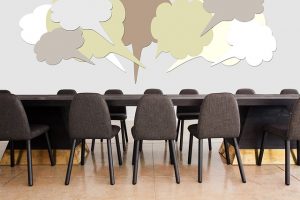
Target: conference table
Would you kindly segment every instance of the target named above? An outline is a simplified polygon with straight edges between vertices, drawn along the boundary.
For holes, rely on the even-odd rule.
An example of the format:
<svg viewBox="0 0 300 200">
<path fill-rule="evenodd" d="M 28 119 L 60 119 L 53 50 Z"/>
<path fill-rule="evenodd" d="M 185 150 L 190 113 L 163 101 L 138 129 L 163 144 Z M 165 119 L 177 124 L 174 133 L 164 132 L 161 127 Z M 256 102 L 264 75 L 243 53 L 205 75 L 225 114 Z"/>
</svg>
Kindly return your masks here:
<svg viewBox="0 0 300 200">
<path fill-rule="evenodd" d="M 241 149 L 255 149 L 259 148 L 261 138 L 263 131 L 263 126 L 267 123 L 275 123 L 281 120 L 288 120 L 289 116 L 288 108 L 292 106 L 300 96 L 298 95 L 261 94 L 257 94 L 253 95 L 234 95 L 240 108 L 241 118 L 241 134 L 238 141 Z M 67 113 L 73 97 L 69 95 L 17 95 L 23 104 L 30 123 L 48 124 L 51 129 L 49 133 L 51 142 L 53 149 L 69 149 L 71 145 L 71 141 L 68 135 L 68 118 Z M 137 106 L 138 102 L 142 95 L 138 94 L 130 94 L 126 95 L 103 95 L 104 98 L 109 106 Z M 206 95 L 185 95 L 172 94 L 167 95 L 172 101 L 175 106 L 200 106 Z M 275 136 L 270 136 L 265 144 L 265 149 L 279 149 L 284 148 L 284 144 Z M 47 148 L 43 137 L 38 137 L 32 141 L 32 145 L 33 149 L 42 149 Z M 25 149 L 25 142 L 15 142 L 15 149 Z M 295 143 L 291 143 L 292 148 L 296 147 Z"/>
</svg>

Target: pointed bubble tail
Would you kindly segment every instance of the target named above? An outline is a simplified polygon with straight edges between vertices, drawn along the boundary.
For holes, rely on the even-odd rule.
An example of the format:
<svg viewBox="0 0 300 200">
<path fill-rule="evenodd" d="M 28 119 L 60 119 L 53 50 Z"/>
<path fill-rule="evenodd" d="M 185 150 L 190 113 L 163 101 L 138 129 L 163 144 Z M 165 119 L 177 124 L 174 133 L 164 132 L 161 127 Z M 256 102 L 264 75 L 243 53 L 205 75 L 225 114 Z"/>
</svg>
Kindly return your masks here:
<svg viewBox="0 0 300 200">
<path fill-rule="evenodd" d="M 126 71 L 118 59 L 115 54 L 111 53 L 107 55 L 106 58 L 108 60 L 120 69 L 121 71 L 126 72 Z"/>
<path fill-rule="evenodd" d="M 99 25 L 95 26 L 93 29 L 107 41 L 111 44 L 114 45 L 114 44 L 107 32 L 106 32 L 103 27 L 99 22 Z"/>
<path fill-rule="evenodd" d="M 209 22 L 208 24 L 204 29 L 201 34 L 201 38 L 203 36 L 218 24 L 223 21 L 219 16 L 215 14 Z"/>
<path fill-rule="evenodd" d="M 77 50 L 76 50 L 73 56 L 73 58 L 76 58 L 80 60 L 88 63 L 92 65 L 95 65 L 93 62 L 80 52 Z"/>
<path fill-rule="evenodd" d="M 134 78 L 136 84 L 137 82 L 139 69 L 139 64 L 138 66 L 135 62 L 134 67 Z"/>
<path fill-rule="evenodd" d="M 166 72 L 168 72 L 166 73 L 170 72 L 184 64 L 196 58 L 200 57 L 200 55 L 193 57 L 192 56 L 188 56 L 183 59 L 177 60 L 173 65 L 172 63 L 172 67 L 171 65 Z"/>
</svg>

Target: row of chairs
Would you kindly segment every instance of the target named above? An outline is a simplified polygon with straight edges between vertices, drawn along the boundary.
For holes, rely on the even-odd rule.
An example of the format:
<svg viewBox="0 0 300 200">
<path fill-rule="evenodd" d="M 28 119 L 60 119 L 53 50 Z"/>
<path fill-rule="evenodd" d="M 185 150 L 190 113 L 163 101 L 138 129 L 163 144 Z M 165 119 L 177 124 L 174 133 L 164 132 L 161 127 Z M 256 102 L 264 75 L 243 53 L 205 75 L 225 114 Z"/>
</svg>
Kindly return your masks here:
<svg viewBox="0 0 300 200">
<path fill-rule="evenodd" d="M 198 123 L 188 127 L 190 134 L 190 141 L 188 161 L 190 165 L 191 159 L 191 153 L 193 137 L 198 138 L 198 181 L 202 183 L 202 165 L 203 139 L 220 138 L 224 138 L 227 162 L 228 163 L 229 156 L 227 140 L 232 139 L 236 154 L 243 183 L 246 179 L 240 157 L 237 141 L 240 131 L 240 116 L 238 107 L 235 99 L 232 94 L 224 93 L 207 95 L 200 109 L 198 107 Z M 115 136 L 119 165 L 122 165 L 122 161 L 119 143 L 118 133 L 122 127 L 111 125 L 111 112 L 112 108 L 108 108 L 102 96 L 98 94 L 87 93 L 85 94 L 77 94 L 72 102 L 70 110 L 69 127 L 70 137 L 74 139 L 70 155 L 65 184 L 68 185 L 70 181 L 73 160 L 76 143 L 76 140 L 81 140 L 84 148 L 85 144 L 85 139 L 106 139 L 108 151 L 110 179 L 111 185 L 115 182 L 114 177 L 112 156 L 111 149 L 111 139 Z M 137 180 L 138 163 L 140 148 L 143 140 L 164 140 L 169 141 L 169 145 L 171 160 L 175 170 L 176 182 L 180 184 L 180 179 L 174 141 L 178 136 L 178 124 L 176 129 L 176 120 L 172 102 L 158 90 L 151 89 L 145 92 L 145 94 L 151 94 L 156 93 L 156 95 L 145 95 L 140 101 L 137 108 L 134 125 L 132 132 L 134 139 L 133 166 L 134 164 L 133 184 L 136 184 Z M 49 140 L 48 133 L 49 127 L 42 125 L 29 125 L 26 115 L 21 103 L 17 97 L 6 92 L 6 95 L 1 95 L 0 102 L 0 113 L 3 119 L 0 123 L 1 133 L 0 140 L 11 140 L 11 158 L 13 158 L 13 140 L 26 140 L 27 147 L 28 169 L 28 184 L 32 186 L 32 168 L 30 140 L 44 133 L 47 141 L 51 165 L 55 165 Z M 272 125 L 268 125 L 274 129 L 265 129 L 269 133 L 277 132 L 273 130 L 281 130 L 280 135 L 285 136 L 286 144 L 286 153 L 290 149 L 289 141 L 299 139 L 295 131 L 291 134 L 284 134 L 284 132 L 290 133 L 291 128 L 282 129 L 278 129 Z M 295 114 L 292 115 L 291 124 L 297 124 L 297 108 L 298 102 L 295 106 Z M 245 89 L 237 91 L 237 94 L 254 94 L 254 90 Z M 286 163 L 286 184 L 289 184 L 289 159 Z M 66 90 L 57 92 L 59 95 L 70 94 L 75 95 L 76 91 Z M 260 164 L 263 156 L 263 140 L 259 158 Z M 10 121 L 15 118 L 17 119 L 17 128 L 14 120 L 14 126 Z M 124 128 L 123 127 L 122 136 L 124 141 L 126 137 Z M 84 165 L 84 154 L 82 154 L 81 160 L 81 164 Z M 286 159 L 290 156 L 286 154 Z M 184 135 L 182 130 L 181 137 Z"/>
</svg>

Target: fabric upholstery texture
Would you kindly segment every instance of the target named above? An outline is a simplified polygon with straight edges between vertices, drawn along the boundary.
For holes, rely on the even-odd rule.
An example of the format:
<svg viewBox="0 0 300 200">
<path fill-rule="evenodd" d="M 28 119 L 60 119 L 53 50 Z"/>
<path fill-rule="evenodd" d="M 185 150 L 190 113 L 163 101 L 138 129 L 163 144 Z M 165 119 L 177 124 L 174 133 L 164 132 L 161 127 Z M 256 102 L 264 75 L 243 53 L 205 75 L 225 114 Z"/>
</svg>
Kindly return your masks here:
<svg viewBox="0 0 300 200">
<path fill-rule="evenodd" d="M 74 95 L 78 93 L 74 90 L 72 89 L 71 89 L 62 89 L 58 91 L 57 94 L 58 95 Z"/>
<path fill-rule="evenodd" d="M 10 94 L 12 93 L 8 90 L 0 90 L 0 94 Z"/>
<path fill-rule="evenodd" d="M 177 118 L 181 120 L 187 120 L 194 119 L 198 119 L 200 108 L 200 106 L 177 106 Z M 197 90 L 193 89 L 182 89 L 179 94 L 182 95 L 197 95 L 199 94 Z"/>
<path fill-rule="evenodd" d="M 280 94 L 299 94 L 299 92 L 295 89 L 285 89 L 281 90 Z"/>
<path fill-rule="evenodd" d="M 162 95 L 163 94 L 162 90 L 158 89 L 146 89 L 144 92 L 144 94 L 161 94 Z"/>
<path fill-rule="evenodd" d="M 111 117 L 112 120 L 123 120 L 127 119 L 127 111 L 125 106 L 109 106 L 109 110 Z M 105 92 L 105 95 L 123 95 L 123 94 L 122 90 L 116 89 L 110 89 Z"/>
<path fill-rule="evenodd" d="M 200 109 L 199 120 L 197 128 L 196 129 L 196 125 L 192 125 L 188 128 L 194 136 L 200 139 L 211 138 L 235 138 L 239 136 L 240 132 L 240 121 L 238 105 L 236 100 L 232 94 L 228 93 L 216 93 L 214 94 L 210 94 L 206 96 L 202 104 Z"/>
<path fill-rule="evenodd" d="M 134 126 L 132 129 L 132 134 L 135 140 L 174 140 L 176 137 L 176 119 L 173 104 L 170 99 L 166 96 L 162 95 L 144 95 L 139 101 L 135 115 Z"/>
<path fill-rule="evenodd" d="M 0 140 L 26 140 L 31 139 L 36 136 L 40 134 L 40 130 L 37 126 L 34 130 L 32 134 L 31 132 L 28 120 L 25 111 L 21 102 L 15 95 L 10 94 L 6 93 L 8 94 L 0 94 Z"/>
<path fill-rule="evenodd" d="M 247 88 L 240 88 L 242 89 L 238 89 L 236 92 L 236 94 L 247 94 L 252 95 L 250 94 L 255 94 L 255 91 L 253 89 Z"/>
<path fill-rule="evenodd" d="M 111 121 L 109 113 L 108 107 L 104 99 L 100 94 L 94 93 L 78 93 L 74 98 L 71 104 L 69 116 L 69 132 L 71 139 L 110 139 L 116 135 L 119 132 L 120 128 L 111 125 Z"/>
</svg>

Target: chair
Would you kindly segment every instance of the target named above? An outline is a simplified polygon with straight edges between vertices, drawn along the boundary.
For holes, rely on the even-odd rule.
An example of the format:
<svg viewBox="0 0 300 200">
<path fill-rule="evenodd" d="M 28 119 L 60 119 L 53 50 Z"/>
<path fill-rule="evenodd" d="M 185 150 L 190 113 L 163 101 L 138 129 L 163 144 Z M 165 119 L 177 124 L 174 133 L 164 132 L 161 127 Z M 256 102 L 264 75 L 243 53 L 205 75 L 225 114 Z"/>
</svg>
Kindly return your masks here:
<svg viewBox="0 0 300 200">
<path fill-rule="evenodd" d="M 144 94 L 161 94 L 162 95 L 163 94 L 162 90 L 158 89 L 154 89 L 153 88 L 149 89 L 146 89 L 144 92 Z"/>
<path fill-rule="evenodd" d="M 121 126 L 122 138 L 123 151 L 126 151 L 126 143 L 128 143 L 128 138 L 126 124 L 127 115 L 126 106 L 109 106 L 109 109 L 111 120 L 116 120 L 120 121 Z M 110 89 L 112 90 L 107 90 L 105 93 L 105 95 L 123 95 L 123 93 L 121 90 L 115 89 Z M 95 140 L 92 140 L 92 144 L 91 151 L 94 152 Z M 101 141 L 102 143 L 102 140 Z"/>
<path fill-rule="evenodd" d="M 184 125 L 184 121 L 187 120 L 193 120 L 198 119 L 200 110 L 200 106 L 177 106 L 177 112 L 176 112 L 178 120 L 177 127 L 177 132 L 176 141 L 178 141 L 179 131 L 180 128 L 180 148 L 179 146 L 180 151 L 182 151 L 183 145 L 183 139 Z M 179 94 L 182 95 L 198 95 L 198 91 L 194 89 L 182 89 Z M 211 143 L 211 139 L 208 139 L 208 144 L 210 152 L 212 149 Z"/>
<path fill-rule="evenodd" d="M 172 102 L 167 96 L 159 95 L 144 95 L 140 100 L 138 104 L 135 116 L 134 125 L 131 130 L 134 140 L 134 150 L 133 148 L 134 162 L 133 179 L 132 183 L 135 185 L 137 182 L 137 177 L 139 158 L 139 150 L 140 141 L 145 140 L 168 140 L 171 160 L 171 162 L 174 166 L 174 168 L 176 179 L 176 183 L 180 183 L 180 178 L 178 166 L 175 149 L 176 127 L 176 119 Z"/>
<path fill-rule="evenodd" d="M 58 91 L 57 94 L 58 95 L 73 95 L 77 94 L 76 90 L 72 89 L 62 89 Z"/>
<path fill-rule="evenodd" d="M 256 92 L 252 89 L 248 88 L 240 88 L 242 89 L 238 89 L 236 92 L 236 94 L 245 95 L 252 95 L 250 94 L 254 95 L 255 93 Z"/>
<path fill-rule="evenodd" d="M 264 151 L 264 141 L 265 141 L 268 134 L 272 134 L 277 136 L 285 141 L 285 183 L 286 185 L 290 185 L 290 142 L 293 141 L 297 141 L 297 165 L 300 165 L 300 99 L 298 99 L 293 108 L 289 122 L 282 121 L 281 123 L 271 124 L 267 124 L 264 128 L 264 132 L 262 138 L 259 157 L 258 164 L 260 166 L 262 162 Z"/>
<path fill-rule="evenodd" d="M 284 95 L 285 94 L 299 94 L 299 92 L 295 89 L 285 89 L 281 90 L 280 94 Z"/>
<path fill-rule="evenodd" d="M 8 90 L 0 90 L 0 94 L 10 94 L 12 93 Z"/>
<path fill-rule="evenodd" d="M 31 144 L 31 140 L 43 134 L 44 134 L 46 139 L 51 166 L 55 166 L 55 163 L 48 134 L 49 126 L 45 125 L 30 125 L 27 118 L 25 111 L 21 102 L 16 96 L 8 93 L 6 94 L 0 94 L 0 140 L 10 140 L 11 166 L 13 167 L 15 162 L 14 159 L 14 146 L 13 141 L 26 141 L 27 157 L 28 181 L 28 185 L 31 186 L 33 185 L 33 174 L 32 163 Z"/>
<path fill-rule="evenodd" d="M 111 140 L 114 136 L 116 140 L 117 153 L 118 157 L 119 165 L 122 165 L 122 161 L 119 142 L 118 132 L 120 131 L 120 127 L 111 124 L 111 122 L 108 107 L 104 99 L 100 94 L 92 93 L 81 93 L 74 96 L 73 100 L 70 107 L 69 120 L 69 135 L 72 140 L 72 147 L 70 153 L 69 161 L 67 171 L 65 182 L 65 185 L 69 185 L 72 168 L 76 144 L 76 140 L 81 140 L 82 144 L 81 157 L 81 165 L 84 165 L 85 139 L 107 139 L 107 146 L 109 166 L 110 182 L 111 185 L 114 185 L 115 181 L 114 177 L 113 160 L 112 155 Z"/>
<path fill-rule="evenodd" d="M 190 137 L 196 137 L 198 140 L 198 182 L 201 183 L 202 181 L 203 150 L 203 139 L 210 138 L 221 138 L 232 139 L 237 159 L 242 180 L 243 183 L 246 183 L 246 180 L 238 146 L 237 139 L 240 133 L 240 122 L 238 106 L 237 102 L 233 95 L 228 93 L 218 93 L 207 95 L 203 101 L 200 109 L 199 120 L 198 124 L 189 125 L 188 129 L 190 132 Z M 189 155 L 191 157 L 192 152 L 190 148 Z M 228 145 L 226 141 L 224 145 Z"/>
<path fill-rule="evenodd" d="M 154 88 L 150 89 L 146 89 L 144 92 L 145 95 L 153 94 L 152 95 L 154 94 L 163 95 L 163 94 L 162 90 L 158 89 L 152 89 Z M 140 141 L 139 147 L 139 151 L 142 151 L 143 141 Z"/>
</svg>

